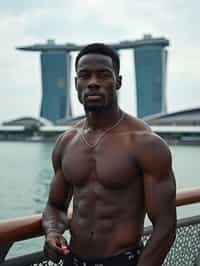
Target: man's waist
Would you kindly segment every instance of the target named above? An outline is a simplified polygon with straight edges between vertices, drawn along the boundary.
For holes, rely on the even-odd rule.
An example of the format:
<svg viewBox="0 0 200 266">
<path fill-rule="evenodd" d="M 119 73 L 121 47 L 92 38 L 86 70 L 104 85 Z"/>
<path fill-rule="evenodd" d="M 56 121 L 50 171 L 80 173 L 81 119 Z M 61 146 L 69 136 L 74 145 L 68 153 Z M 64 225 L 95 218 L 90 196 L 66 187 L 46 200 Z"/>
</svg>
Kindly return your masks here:
<svg viewBox="0 0 200 266">
<path fill-rule="evenodd" d="M 73 252 L 70 252 L 68 259 L 66 256 L 65 260 L 71 260 L 71 265 L 76 266 L 107 266 L 126 265 L 130 265 L 136 262 L 141 253 L 143 248 L 143 245 L 140 241 L 135 248 L 130 248 L 118 254 L 113 256 L 99 257 L 82 257 L 77 255 Z"/>
</svg>

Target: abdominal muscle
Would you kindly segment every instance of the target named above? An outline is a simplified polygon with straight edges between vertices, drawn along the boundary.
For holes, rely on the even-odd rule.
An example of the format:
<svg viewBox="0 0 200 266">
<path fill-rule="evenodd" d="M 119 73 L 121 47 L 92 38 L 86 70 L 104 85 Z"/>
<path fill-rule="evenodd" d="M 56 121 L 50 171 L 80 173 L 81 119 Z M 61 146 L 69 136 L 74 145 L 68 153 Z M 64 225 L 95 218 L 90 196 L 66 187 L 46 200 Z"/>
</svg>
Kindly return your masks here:
<svg viewBox="0 0 200 266">
<path fill-rule="evenodd" d="M 83 193 L 75 193 L 72 219 L 69 228 L 71 235 L 70 247 L 73 253 L 81 257 L 93 258 L 96 257 L 104 257 L 116 255 L 126 250 L 133 249 L 140 240 L 143 230 L 144 212 L 137 200 L 137 195 L 131 196 L 135 193 L 128 193 L 131 192 L 127 190 L 123 192 L 109 192 L 109 197 L 107 197 L 106 192 L 101 196 L 95 198 L 88 190 L 87 194 Z M 134 202 L 137 202 L 137 206 L 134 206 Z M 130 204 L 132 200 L 133 204 Z"/>
</svg>

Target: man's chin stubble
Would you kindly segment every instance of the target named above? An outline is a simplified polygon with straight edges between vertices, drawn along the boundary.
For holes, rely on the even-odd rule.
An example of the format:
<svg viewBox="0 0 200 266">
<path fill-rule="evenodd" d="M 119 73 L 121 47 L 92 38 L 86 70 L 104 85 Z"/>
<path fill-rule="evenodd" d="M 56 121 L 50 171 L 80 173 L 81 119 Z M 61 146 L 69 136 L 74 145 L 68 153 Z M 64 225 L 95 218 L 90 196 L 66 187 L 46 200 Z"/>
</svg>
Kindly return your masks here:
<svg viewBox="0 0 200 266">
<path fill-rule="evenodd" d="M 108 111 L 111 109 L 112 105 L 113 104 L 108 104 L 109 105 L 94 106 L 96 105 L 92 106 L 89 106 L 85 105 L 84 108 L 86 113 L 89 112 L 94 112 L 98 113 Z"/>
<path fill-rule="evenodd" d="M 86 114 L 88 112 L 94 112 L 98 113 L 102 112 L 106 110 L 106 108 L 101 106 L 86 106 L 84 107 L 85 109 Z"/>
</svg>

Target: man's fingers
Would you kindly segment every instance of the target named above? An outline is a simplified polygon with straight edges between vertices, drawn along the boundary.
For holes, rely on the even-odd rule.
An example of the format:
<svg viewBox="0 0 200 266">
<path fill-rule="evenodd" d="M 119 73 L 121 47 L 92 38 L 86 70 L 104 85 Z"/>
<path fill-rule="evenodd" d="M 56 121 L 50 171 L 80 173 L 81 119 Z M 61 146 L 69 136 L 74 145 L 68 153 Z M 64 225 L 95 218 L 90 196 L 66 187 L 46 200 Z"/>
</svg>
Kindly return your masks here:
<svg viewBox="0 0 200 266">
<path fill-rule="evenodd" d="M 61 234 L 55 233 L 50 233 L 47 237 L 45 242 L 44 249 L 44 253 L 46 257 L 47 257 L 54 262 L 59 262 L 59 260 L 69 253 L 69 251 L 66 240 L 64 238 Z"/>
<path fill-rule="evenodd" d="M 69 248 L 68 248 L 66 240 L 62 237 L 60 239 L 60 243 L 61 249 L 63 253 L 63 255 L 65 255 L 69 253 Z"/>
<path fill-rule="evenodd" d="M 48 251 L 51 251 L 51 253 L 54 257 L 54 254 L 56 254 L 60 257 L 62 257 L 69 253 L 69 251 L 66 240 L 64 239 L 62 235 L 58 236 L 58 234 L 56 237 L 52 237 L 47 240 L 46 241 L 46 246 Z"/>
<path fill-rule="evenodd" d="M 58 263 L 60 259 L 60 256 L 51 248 L 46 245 L 44 247 L 44 255 L 51 260 L 56 263 Z"/>
<path fill-rule="evenodd" d="M 60 241 L 55 241 L 57 242 L 51 243 L 50 248 L 55 254 L 63 256 L 64 255 L 61 247 Z"/>
</svg>

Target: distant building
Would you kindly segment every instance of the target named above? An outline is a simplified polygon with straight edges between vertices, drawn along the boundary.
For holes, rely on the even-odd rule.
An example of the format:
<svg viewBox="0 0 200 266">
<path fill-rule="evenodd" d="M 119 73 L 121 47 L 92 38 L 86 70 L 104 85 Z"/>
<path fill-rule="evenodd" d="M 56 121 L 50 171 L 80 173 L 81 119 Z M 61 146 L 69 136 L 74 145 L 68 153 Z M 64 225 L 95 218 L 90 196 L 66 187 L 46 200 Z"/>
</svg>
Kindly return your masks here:
<svg viewBox="0 0 200 266">
<path fill-rule="evenodd" d="M 70 95 L 69 91 L 70 87 L 70 54 L 63 51 L 46 51 L 41 54 L 41 61 L 42 83 L 42 98 L 40 116 L 48 119 L 54 122 L 61 119 L 65 117 L 71 117 L 71 106 Z"/>
<path fill-rule="evenodd" d="M 153 132 L 157 133 L 161 137 L 170 144 L 177 144 L 200 145 L 200 108 L 195 108 L 193 109 L 186 110 L 160 115 L 154 115 L 143 118 L 145 122 L 149 124 Z M 75 124 L 80 123 L 80 121 L 84 119 L 84 116 L 80 116 L 75 118 L 63 119 L 54 124 L 46 119 L 42 118 L 37 119 L 33 117 L 24 117 L 8 121 L 3 123 L 0 127 L 0 140 L 38 141 L 54 141 L 61 134 L 66 131 L 69 131 Z"/>
<path fill-rule="evenodd" d="M 41 117 L 37 118 L 33 117 L 21 117 L 19 118 L 18 118 L 3 122 L 2 125 L 5 126 L 35 126 L 39 127 L 46 126 L 53 126 L 53 123 L 50 121 L 46 119 Z"/>
<path fill-rule="evenodd" d="M 41 68 L 42 90 L 42 96 L 40 112 L 40 116 L 48 119 L 53 122 L 65 118 L 70 118 L 72 115 L 70 93 L 70 89 L 71 59 L 70 52 L 62 49 L 56 49 L 57 45 L 53 40 L 48 40 L 46 44 L 39 46 L 37 49 L 33 49 L 30 47 L 25 48 L 25 50 L 30 51 L 37 51 L 41 52 Z M 24 50 L 24 48 L 21 49 Z"/>
<path fill-rule="evenodd" d="M 59 120 L 56 122 L 56 126 L 71 126 L 75 125 L 75 124 L 80 122 L 81 120 L 85 118 L 85 115 L 80 115 L 82 116 L 71 117 L 73 118 L 67 118 Z"/>
<path fill-rule="evenodd" d="M 21 117 L 19 118 L 18 118 L 3 122 L 0 126 L 0 141 L 3 140 L 7 140 L 12 141 L 10 140 L 19 141 L 41 141 L 43 140 L 43 136 L 41 133 L 42 128 L 51 127 L 53 127 L 53 123 L 50 121 L 44 118 L 26 117 Z"/>
<path fill-rule="evenodd" d="M 161 115 L 154 115 L 146 117 L 144 119 L 149 125 L 154 126 L 196 126 L 200 126 L 200 108 L 191 108 L 193 109 L 188 109 L 165 114 Z"/>
<path fill-rule="evenodd" d="M 136 86 L 137 108 L 137 115 L 139 118 L 155 114 L 160 114 L 166 112 L 166 82 L 167 54 L 167 50 L 163 48 L 170 43 L 165 39 L 154 39 L 149 35 L 145 35 L 143 40 L 138 41 L 134 46 L 135 67 L 136 77 Z"/>
<path fill-rule="evenodd" d="M 136 94 L 137 94 L 137 113 L 138 117 L 143 117 L 154 114 L 158 114 L 166 112 L 166 77 L 167 55 L 167 50 L 164 48 L 169 45 L 169 41 L 164 38 L 154 38 L 150 35 L 145 35 L 143 39 L 132 41 L 123 41 L 119 43 L 110 44 L 115 50 L 128 49 L 135 49 Z M 70 63 L 70 53 L 74 51 L 78 51 L 84 46 L 69 43 L 65 44 L 55 44 L 54 40 L 50 40 L 45 44 L 37 44 L 18 48 L 16 49 L 28 51 L 37 51 L 41 52 L 42 91 L 42 99 L 40 116 L 44 117 L 54 122 L 64 119 L 70 119 L 72 114 L 71 112 L 70 89 L 70 74 L 71 70 Z"/>
</svg>

